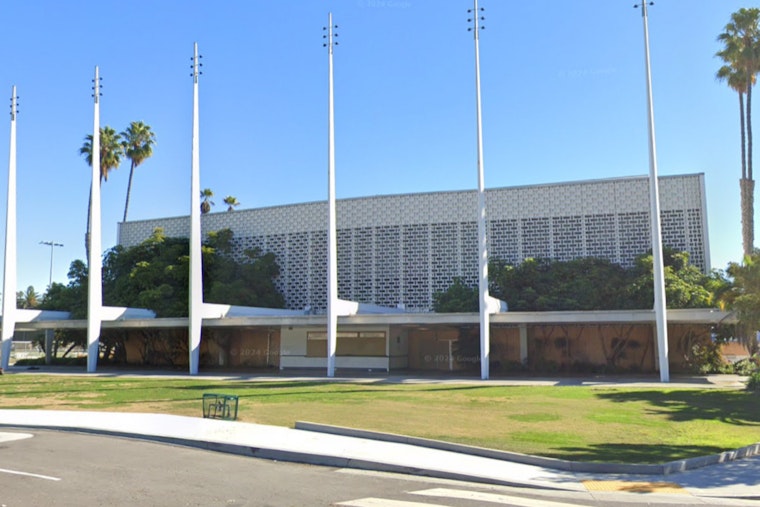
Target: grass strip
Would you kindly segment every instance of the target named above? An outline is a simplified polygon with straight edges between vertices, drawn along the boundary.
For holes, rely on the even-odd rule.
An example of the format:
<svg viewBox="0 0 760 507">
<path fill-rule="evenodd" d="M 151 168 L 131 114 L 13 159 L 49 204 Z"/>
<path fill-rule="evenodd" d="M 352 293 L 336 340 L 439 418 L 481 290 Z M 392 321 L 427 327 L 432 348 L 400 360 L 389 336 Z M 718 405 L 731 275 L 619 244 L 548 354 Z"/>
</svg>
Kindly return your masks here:
<svg viewBox="0 0 760 507">
<path fill-rule="evenodd" d="M 550 457 L 589 462 L 658 463 L 710 454 L 760 442 L 760 404 L 757 396 L 746 391 L 725 389 L 615 388 L 567 386 L 480 386 L 469 384 L 395 384 L 379 381 L 360 383 L 228 380 L 121 377 L 105 377 L 17 374 L 0 377 L 0 408 L 54 409 L 164 413 L 200 417 L 202 393 L 213 392 L 239 396 L 239 421 L 292 427 L 299 420 L 396 433 Z"/>
</svg>

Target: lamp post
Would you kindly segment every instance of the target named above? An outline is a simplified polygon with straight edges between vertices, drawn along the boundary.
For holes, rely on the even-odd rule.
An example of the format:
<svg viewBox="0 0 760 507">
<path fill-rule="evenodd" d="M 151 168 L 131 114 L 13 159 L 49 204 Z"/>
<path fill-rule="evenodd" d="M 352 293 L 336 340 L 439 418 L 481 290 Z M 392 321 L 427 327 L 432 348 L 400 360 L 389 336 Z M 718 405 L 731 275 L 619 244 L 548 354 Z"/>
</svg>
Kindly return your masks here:
<svg viewBox="0 0 760 507">
<path fill-rule="evenodd" d="M 652 242 L 653 262 L 654 305 L 656 325 L 656 337 L 658 349 L 660 376 L 661 382 L 669 382 L 668 342 L 667 329 L 666 303 L 660 213 L 654 118 L 651 77 L 647 7 L 654 4 L 650 1 L 646 0 L 633 7 L 641 7 L 642 11 L 645 49 L 645 60 L 648 115 L 649 157 L 650 172 L 649 176 L 650 194 L 650 211 Z"/>
<path fill-rule="evenodd" d="M 53 264 L 54 248 L 57 247 L 63 247 L 63 244 L 52 241 L 40 241 L 40 244 L 43 245 L 50 246 L 50 261 L 49 276 L 49 280 L 48 289 L 52 284 L 52 278 Z"/>
</svg>

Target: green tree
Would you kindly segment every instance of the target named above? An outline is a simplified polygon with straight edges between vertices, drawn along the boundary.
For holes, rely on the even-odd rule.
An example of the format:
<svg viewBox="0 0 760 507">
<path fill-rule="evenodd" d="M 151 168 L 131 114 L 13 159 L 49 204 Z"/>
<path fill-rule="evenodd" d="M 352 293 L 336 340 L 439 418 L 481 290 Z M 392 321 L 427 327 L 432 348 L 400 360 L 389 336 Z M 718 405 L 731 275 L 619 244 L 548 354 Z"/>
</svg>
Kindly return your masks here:
<svg viewBox="0 0 760 507">
<path fill-rule="evenodd" d="M 479 311 L 479 293 L 477 287 L 469 287 L 463 282 L 461 278 L 456 277 L 451 285 L 445 291 L 437 292 L 433 295 L 433 308 L 436 313 L 443 313 L 475 312 Z"/>
<path fill-rule="evenodd" d="M 125 156 L 131 161 L 124 212 L 123 221 L 127 221 L 128 210 L 130 199 L 134 170 L 153 154 L 153 147 L 156 143 L 154 134 L 149 126 L 141 121 L 131 122 L 128 128 L 121 133 L 122 145 Z"/>
<path fill-rule="evenodd" d="M 755 353 L 759 350 L 756 334 L 760 329 L 760 251 L 756 250 L 752 255 L 746 256 L 743 263 L 730 263 L 727 269 L 727 273 L 733 280 L 733 285 L 731 289 L 725 296 L 728 306 L 736 312 L 739 320 L 738 333 L 751 352 Z"/>
<path fill-rule="evenodd" d="M 666 299 L 668 308 L 706 308 L 718 306 L 717 299 L 709 288 L 716 288 L 716 280 L 711 276 L 703 274 L 699 269 L 689 263 L 689 253 L 665 248 L 663 252 L 663 257 Z M 653 257 L 650 253 L 636 258 L 632 273 L 633 278 L 628 288 L 628 293 L 632 307 L 641 309 L 653 307 L 654 296 L 653 289 Z"/>
<path fill-rule="evenodd" d="M 493 294 L 500 299 L 508 302 L 510 309 L 520 311 L 596 310 L 615 309 L 625 306 L 624 289 L 628 281 L 626 270 L 607 260 L 595 258 L 581 258 L 568 261 L 559 261 L 529 258 L 519 265 L 513 265 L 493 263 L 489 271 L 494 282 Z"/>
<path fill-rule="evenodd" d="M 210 212 L 212 207 L 215 203 L 211 199 L 214 194 L 212 190 L 208 188 L 201 190 L 200 196 L 203 199 L 200 206 L 201 206 L 201 213 L 206 214 Z"/>
<path fill-rule="evenodd" d="M 492 263 L 489 270 L 493 282 L 492 294 L 508 303 L 511 310 L 520 311 L 578 311 L 653 308 L 653 298 L 652 257 L 650 253 L 636 257 L 634 267 L 626 269 L 607 260 L 592 258 L 581 258 L 568 261 L 529 258 L 519 265 Z M 665 249 L 664 256 L 667 303 L 669 308 L 686 308 L 713 307 L 718 304 L 718 296 L 726 290 L 727 282 L 718 271 L 706 276 L 689 262 L 688 253 Z"/>
<path fill-rule="evenodd" d="M 115 169 L 119 166 L 123 152 L 123 148 L 120 135 L 113 129 L 108 126 L 100 128 L 100 178 L 99 185 L 104 181 L 107 182 L 110 171 Z M 84 155 L 88 165 L 92 168 L 93 154 L 93 135 L 86 135 L 84 143 L 79 151 L 80 155 Z M 88 200 L 87 225 L 85 237 L 86 258 L 89 259 L 90 251 L 90 218 L 92 202 L 90 193 Z"/>
<path fill-rule="evenodd" d="M 148 308 L 155 311 L 158 317 L 186 316 L 188 311 L 189 257 L 189 242 L 187 238 L 166 238 L 162 230 L 157 229 L 152 236 L 139 245 L 127 249 L 118 246 L 106 253 L 104 265 L 104 300 L 111 305 Z M 284 298 L 276 288 L 274 281 L 279 274 L 279 267 L 272 253 L 263 254 L 257 250 L 246 251 L 240 262 L 232 258 L 233 233 L 226 229 L 210 234 L 202 247 L 203 265 L 204 300 L 213 303 L 279 308 L 284 307 Z"/>
<path fill-rule="evenodd" d="M 232 196 L 226 196 L 223 201 L 228 207 L 227 211 L 230 212 L 234 210 L 234 208 L 240 206 L 240 203 L 236 197 Z"/>
<path fill-rule="evenodd" d="M 724 47 L 715 54 L 722 59 L 724 64 L 717 72 L 718 79 L 726 81 L 729 87 L 739 94 L 742 174 L 740 181 L 740 195 L 742 222 L 742 234 L 744 255 L 750 255 L 754 248 L 754 183 L 752 157 L 753 145 L 751 109 L 752 101 L 752 89 L 756 81 L 756 76 L 760 68 L 760 31 L 759 26 L 760 8 L 743 8 L 731 15 L 731 19 L 717 39 Z M 743 103 L 746 94 L 746 105 Z"/>
</svg>

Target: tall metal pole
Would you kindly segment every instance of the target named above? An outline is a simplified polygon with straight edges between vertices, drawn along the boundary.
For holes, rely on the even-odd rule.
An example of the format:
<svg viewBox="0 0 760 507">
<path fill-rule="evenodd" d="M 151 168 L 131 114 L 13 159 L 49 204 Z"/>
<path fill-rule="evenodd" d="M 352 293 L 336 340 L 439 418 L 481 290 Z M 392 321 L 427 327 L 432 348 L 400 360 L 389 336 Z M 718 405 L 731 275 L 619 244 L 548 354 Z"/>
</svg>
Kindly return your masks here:
<svg viewBox="0 0 760 507">
<path fill-rule="evenodd" d="M 668 344 L 666 298 L 660 216 L 660 210 L 656 148 L 654 114 L 652 93 L 649 42 L 647 0 L 641 2 L 643 23 L 645 50 L 646 82 L 648 107 L 649 156 L 650 173 L 649 177 L 650 191 L 650 213 L 652 238 L 654 289 L 654 304 L 660 375 L 661 382 L 669 382 Z M 648 4 L 653 6 L 653 1 Z"/>
<path fill-rule="evenodd" d="M 50 259 L 49 276 L 49 280 L 48 289 L 52 284 L 53 261 L 54 253 L 54 247 L 63 247 L 63 244 L 52 241 L 40 241 L 40 244 L 50 246 Z"/>
<path fill-rule="evenodd" d="M 2 303 L 2 312 L 1 357 L 0 366 L 3 370 L 8 368 L 12 346 L 12 342 L 15 331 L 15 326 L 17 271 L 16 186 L 16 126 L 17 106 L 16 87 L 12 86 L 10 140 L 6 222 L 4 272 Z"/>
<path fill-rule="evenodd" d="M 191 200 L 190 265 L 189 300 L 189 335 L 188 339 L 189 357 L 189 373 L 197 376 L 199 369 L 203 300 L 202 289 L 201 221 L 200 212 L 199 125 L 199 96 L 198 87 L 200 71 L 200 57 L 198 53 L 198 46 L 195 42 L 192 70 L 193 84 L 192 143 L 191 166 Z"/>
<path fill-rule="evenodd" d="M 93 81 L 94 112 L 92 150 L 91 202 L 90 213 L 88 285 L 88 321 L 87 332 L 88 342 L 87 371 L 91 373 L 96 371 L 99 352 L 99 339 L 101 330 L 102 310 L 101 220 L 101 207 L 100 176 L 101 172 L 100 149 L 100 83 L 99 68 L 95 66 L 95 77 Z"/>
<path fill-rule="evenodd" d="M 333 29 L 338 27 L 332 25 L 332 13 L 328 13 L 327 41 L 324 45 L 328 48 L 328 218 L 328 255 L 327 278 L 327 377 L 335 377 L 335 362 L 337 343 L 337 314 L 338 310 L 337 279 L 337 247 L 335 185 L 334 127 L 333 76 L 333 48 L 335 44 L 333 40 Z"/>
<path fill-rule="evenodd" d="M 479 40 L 479 31 L 483 28 L 480 22 L 486 19 L 480 14 L 485 10 L 478 7 L 478 0 L 474 0 L 474 8 L 471 12 L 473 25 L 470 29 L 474 34 L 475 60 L 476 115 L 477 133 L 478 212 L 479 275 L 480 346 L 481 356 L 481 377 L 484 381 L 489 378 L 490 360 L 490 316 L 487 308 L 488 290 L 488 264 L 485 195 L 482 131 Z"/>
</svg>

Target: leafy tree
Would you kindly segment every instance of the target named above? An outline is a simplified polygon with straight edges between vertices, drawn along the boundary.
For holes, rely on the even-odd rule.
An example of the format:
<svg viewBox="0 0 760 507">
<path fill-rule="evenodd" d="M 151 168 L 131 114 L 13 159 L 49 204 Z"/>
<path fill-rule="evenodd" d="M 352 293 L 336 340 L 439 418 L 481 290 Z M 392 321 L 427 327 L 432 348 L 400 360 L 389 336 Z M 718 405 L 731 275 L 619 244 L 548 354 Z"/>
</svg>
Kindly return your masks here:
<svg viewBox="0 0 760 507">
<path fill-rule="evenodd" d="M 125 205 L 123 221 L 127 222 L 127 217 L 132 185 L 134 170 L 153 154 L 153 145 L 155 145 L 155 136 L 150 127 L 141 121 L 131 122 L 128 128 L 121 133 L 122 145 L 125 156 L 131 161 Z"/>
<path fill-rule="evenodd" d="M 215 203 L 211 199 L 214 194 L 212 190 L 208 188 L 201 190 L 200 197 L 203 199 L 201 203 L 201 213 L 206 214 L 210 212 L 212 207 Z"/>
<path fill-rule="evenodd" d="M 607 260 L 592 258 L 581 258 L 568 261 L 529 258 L 519 265 L 513 265 L 497 262 L 492 263 L 490 269 L 493 295 L 508 302 L 510 309 L 517 311 L 576 311 L 630 309 L 651 309 L 653 304 L 652 254 L 644 254 L 636 258 L 634 267 L 626 269 Z M 665 249 L 664 256 L 667 303 L 669 308 L 689 308 L 714 307 L 720 304 L 720 296 L 729 289 L 730 283 L 719 271 L 706 275 L 689 263 L 688 253 Z M 453 294 L 460 290 L 452 287 Z"/>
<path fill-rule="evenodd" d="M 115 169 L 119 166 L 123 152 L 123 148 L 120 135 L 110 127 L 106 126 L 100 128 L 100 179 L 99 184 L 108 180 L 108 176 L 111 170 Z M 93 154 L 93 135 L 86 135 L 84 143 L 78 152 L 85 157 L 88 165 L 92 168 Z M 87 226 L 85 237 L 86 258 L 89 259 L 90 251 L 90 239 L 89 235 L 90 227 L 91 202 L 91 193 L 88 199 Z"/>
<path fill-rule="evenodd" d="M 623 289 L 627 281 L 627 273 L 622 267 L 604 259 L 590 258 L 582 258 L 564 262 L 545 259 L 528 258 L 521 265 L 494 264 L 490 271 L 495 285 L 493 292 L 495 296 L 508 302 L 511 309 L 518 311 L 585 310 L 598 310 L 622 308 L 625 304 Z"/>
<path fill-rule="evenodd" d="M 729 87 L 739 94 L 742 174 L 740 181 L 743 247 L 745 256 L 751 254 L 754 247 L 754 185 L 752 159 L 752 124 L 751 117 L 752 89 L 756 81 L 756 76 L 760 69 L 760 8 L 742 8 L 731 15 L 731 19 L 717 39 L 724 47 L 715 55 L 722 59 L 724 64 L 717 72 L 718 79 L 726 81 Z M 743 101 L 746 94 L 746 107 Z"/>
<path fill-rule="evenodd" d="M 80 260 L 76 260 L 71 263 L 67 276 L 69 280 L 67 285 L 55 282 L 53 282 L 44 295 L 39 308 L 46 310 L 57 310 L 70 311 L 73 319 L 83 319 L 87 317 L 87 304 L 88 270 L 86 264 Z"/>
<path fill-rule="evenodd" d="M 455 277 L 452 285 L 446 291 L 440 292 L 436 292 L 433 296 L 433 308 L 435 312 L 442 313 L 475 312 L 479 311 L 479 293 L 477 287 L 469 287 L 463 282 L 461 278 Z"/>
<path fill-rule="evenodd" d="M 737 331 L 752 353 L 757 352 L 759 346 L 755 335 L 760 328 L 760 251 L 756 251 L 750 256 L 746 256 L 743 264 L 735 263 L 730 263 L 726 273 L 733 278 L 733 285 L 730 291 L 725 294 L 725 298 L 730 308 L 737 312 L 740 325 Z"/>
<path fill-rule="evenodd" d="M 105 253 L 103 269 L 104 303 L 108 305 L 147 308 L 155 311 L 158 317 L 188 316 L 189 252 L 189 240 L 185 238 L 169 238 L 158 228 L 149 238 L 137 246 L 129 248 L 117 246 Z M 230 230 L 210 234 L 202 249 L 203 261 L 204 297 L 205 301 L 227 304 L 281 308 L 284 304 L 284 298 L 276 289 L 274 280 L 280 273 L 274 255 L 254 250 L 247 252 L 239 263 L 231 256 L 233 235 Z M 82 261 L 75 261 L 71 266 L 68 285 L 53 284 L 43 300 L 45 308 L 71 311 L 74 318 L 85 318 L 87 310 L 87 269 Z"/>
<path fill-rule="evenodd" d="M 239 206 L 240 204 L 236 197 L 232 196 L 228 196 L 224 198 L 224 203 L 229 206 L 228 207 L 227 211 L 230 212 L 234 210 L 234 208 Z"/>
<path fill-rule="evenodd" d="M 187 316 L 188 303 L 189 263 L 189 241 L 185 238 L 166 238 L 161 230 L 157 230 L 153 235 L 141 244 L 131 248 L 116 246 L 105 254 L 103 267 L 104 301 L 113 306 L 128 306 L 151 309 L 160 317 Z"/>
<path fill-rule="evenodd" d="M 689 253 L 666 248 L 663 252 L 663 257 L 666 299 L 668 308 L 705 308 L 714 307 L 719 303 L 714 293 L 724 290 L 718 273 L 707 275 L 703 274 L 699 269 L 689 263 Z M 632 279 L 627 291 L 632 308 L 652 308 L 654 299 L 653 286 L 653 257 L 650 253 L 636 258 L 634 266 L 631 271 Z"/>
<path fill-rule="evenodd" d="M 276 288 L 274 281 L 280 272 L 275 255 L 271 253 L 262 254 L 259 248 L 246 249 L 239 260 L 232 257 L 234 236 L 231 230 L 224 229 L 209 234 L 204 247 L 206 252 L 203 263 L 208 263 L 207 271 L 209 275 L 208 280 L 204 280 L 204 296 L 206 301 L 213 303 L 221 303 L 274 308 L 283 308 L 285 303 L 284 298 Z"/>
</svg>

